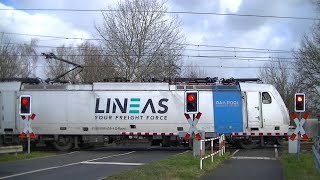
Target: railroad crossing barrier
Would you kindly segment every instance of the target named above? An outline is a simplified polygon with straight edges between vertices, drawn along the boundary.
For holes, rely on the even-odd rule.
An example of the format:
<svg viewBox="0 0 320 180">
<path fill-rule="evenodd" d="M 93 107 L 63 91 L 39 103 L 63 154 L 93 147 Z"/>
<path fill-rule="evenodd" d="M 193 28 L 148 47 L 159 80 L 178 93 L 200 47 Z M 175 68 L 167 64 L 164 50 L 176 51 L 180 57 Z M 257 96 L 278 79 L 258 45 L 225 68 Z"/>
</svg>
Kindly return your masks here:
<svg viewBox="0 0 320 180">
<path fill-rule="evenodd" d="M 17 145 L 13 146 L 6 146 L 0 147 L 0 154 L 7 153 L 13 153 L 17 154 L 18 152 L 22 152 L 23 150 L 23 149 L 22 145 Z"/>
<path fill-rule="evenodd" d="M 213 162 L 213 156 L 217 154 L 219 154 L 220 158 L 223 154 L 224 156 L 225 150 L 225 136 L 224 134 L 215 138 L 208 139 L 202 140 L 200 140 L 200 169 L 204 168 L 203 167 L 203 160 L 207 158 L 211 157 L 211 162 Z M 202 157 L 202 147 L 204 146 L 201 144 L 208 141 L 211 141 L 211 154 L 208 155 L 204 157 Z M 213 145 L 215 140 L 219 140 L 219 150 L 214 152 L 213 149 Z"/>
</svg>

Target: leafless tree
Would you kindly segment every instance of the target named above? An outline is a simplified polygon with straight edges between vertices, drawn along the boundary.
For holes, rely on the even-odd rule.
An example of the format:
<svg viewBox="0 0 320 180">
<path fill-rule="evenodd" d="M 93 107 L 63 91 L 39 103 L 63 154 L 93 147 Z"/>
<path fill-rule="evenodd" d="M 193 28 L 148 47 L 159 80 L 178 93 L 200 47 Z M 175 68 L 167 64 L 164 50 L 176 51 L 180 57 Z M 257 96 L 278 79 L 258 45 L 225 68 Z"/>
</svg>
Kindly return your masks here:
<svg viewBox="0 0 320 180">
<path fill-rule="evenodd" d="M 164 2 L 156 0 L 141 1 L 139 0 L 129 0 L 125 1 L 121 1 L 117 7 L 117 11 L 102 12 L 103 22 L 101 25 L 96 25 L 96 29 L 99 34 L 104 40 L 103 42 L 115 66 L 117 71 L 121 77 L 125 77 L 131 81 L 141 81 L 145 78 L 149 78 L 176 77 L 179 73 L 178 63 L 181 58 L 181 55 L 184 48 L 181 44 L 184 40 L 184 37 L 181 33 L 181 24 L 176 17 L 170 17 L 165 14 L 167 9 Z"/>
<path fill-rule="evenodd" d="M 184 78 L 203 78 L 207 77 L 207 74 L 205 70 L 198 67 L 197 67 L 196 63 L 192 62 L 188 63 L 184 66 L 184 67 L 182 71 L 181 76 Z"/>
<path fill-rule="evenodd" d="M 311 33 L 305 36 L 301 43 L 297 53 L 294 54 L 297 59 L 295 66 L 297 71 L 302 78 L 298 85 L 304 89 L 300 92 L 305 92 L 307 96 L 306 98 L 307 102 L 308 111 L 312 113 L 315 116 L 319 115 L 320 103 L 320 24 L 318 21 L 314 26 Z M 315 7 L 317 8 L 318 12 L 320 12 L 320 0 L 314 0 Z"/>
<path fill-rule="evenodd" d="M 113 65 L 106 55 L 105 51 L 98 45 L 93 44 L 86 42 L 74 47 L 70 47 L 62 46 L 51 51 L 58 57 L 67 61 L 81 65 L 84 69 L 76 69 L 67 74 L 63 77 L 59 79 L 63 81 L 78 82 L 87 82 L 102 81 L 109 78 L 116 76 L 114 70 Z M 69 70 L 75 66 L 59 60 L 52 59 L 47 59 L 47 63 L 46 74 L 51 80 L 69 71 Z"/>
<path fill-rule="evenodd" d="M 261 80 L 266 83 L 273 84 L 278 91 L 285 103 L 290 112 L 294 110 L 294 94 L 299 91 L 299 87 L 298 85 L 301 80 L 299 75 L 296 74 L 294 69 L 293 67 L 293 63 L 283 59 L 279 58 L 275 58 L 270 62 L 265 64 L 260 70 L 259 75 L 258 75 Z"/>
<path fill-rule="evenodd" d="M 70 70 L 73 66 L 65 62 L 52 58 L 48 58 L 46 59 L 47 65 L 45 71 L 46 74 L 49 79 L 52 80 L 61 75 L 65 73 Z M 50 53 L 52 52 L 56 57 L 72 62 L 76 63 L 76 56 L 75 50 L 69 47 L 67 47 L 64 45 L 52 50 Z M 76 81 L 76 76 L 73 71 L 72 73 L 67 74 L 59 79 L 59 80 L 64 81 Z"/>
<path fill-rule="evenodd" d="M 78 46 L 78 50 L 77 54 L 81 55 L 79 61 L 80 59 L 80 62 L 84 68 L 82 72 L 80 74 L 80 78 L 82 82 L 87 82 L 102 81 L 106 79 L 110 79 L 115 77 L 118 76 L 115 70 L 114 69 L 113 63 L 110 61 L 109 57 L 101 46 L 95 45 L 87 42 Z"/>
<path fill-rule="evenodd" d="M 13 43 L 6 37 L 2 34 L 2 36 L 0 33 L 0 78 L 4 78 L 25 77 L 29 77 L 34 76 L 37 61 L 37 57 L 35 49 L 37 41 L 36 40 L 32 40 L 31 39 L 30 44 L 20 44 L 18 45 Z"/>
</svg>

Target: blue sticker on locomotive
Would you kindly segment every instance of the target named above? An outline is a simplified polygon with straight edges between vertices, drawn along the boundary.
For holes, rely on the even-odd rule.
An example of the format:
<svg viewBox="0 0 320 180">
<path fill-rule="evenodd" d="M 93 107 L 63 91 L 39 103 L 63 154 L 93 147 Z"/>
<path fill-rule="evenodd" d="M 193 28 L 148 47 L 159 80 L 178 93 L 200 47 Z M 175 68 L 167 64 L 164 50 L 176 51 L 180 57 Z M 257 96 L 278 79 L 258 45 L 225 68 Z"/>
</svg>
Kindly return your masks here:
<svg viewBox="0 0 320 180">
<path fill-rule="evenodd" d="M 241 132 L 243 131 L 242 110 L 242 103 L 241 94 L 239 89 L 235 90 L 215 90 L 215 88 L 213 88 L 214 116 L 214 123 L 215 131 L 221 134 L 226 134 L 234 132 Z"/>
</svg>

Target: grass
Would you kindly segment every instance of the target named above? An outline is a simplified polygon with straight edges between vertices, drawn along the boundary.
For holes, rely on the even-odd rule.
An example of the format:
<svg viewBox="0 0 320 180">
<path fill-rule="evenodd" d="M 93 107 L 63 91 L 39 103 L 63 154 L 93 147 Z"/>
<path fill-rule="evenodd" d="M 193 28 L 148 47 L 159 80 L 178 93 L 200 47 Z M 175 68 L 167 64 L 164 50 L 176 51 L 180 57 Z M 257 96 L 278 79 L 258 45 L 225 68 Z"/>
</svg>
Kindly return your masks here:
<svg viewBox="0 0 320 180">
<path fill-rule="evenodd" d="M 17 155 L 13 154 L 0 154 L 0 162 L 14 161 L 17 160 L 31 159 L 34 158 L 47 156 L 54 155 L 57 153 L 50 152 L 34 151 L 35 152 L 30 152 L 30 154 L 26 153 L 28 152 L 17 153 Z"/>
<path fill-rule="evenodd" d="M 284 176 L 285 180 L 319 180 L 320 178 L 320 173 L 318 173 L 315 167 L 315 164 L 311 152 L 307 152 L 309 153 L 300 153 L 300 160 L 297 159 L 297 155 L 296 154 L 292 154 L 284 153 L 280 156 L 280 161 L 283 168 Z"/>
<path fill-rule="evenodd" d="M 163 160 L 158 161 L 145 165 L 139 167 L 132 170 L 128 171 L 112 176 L 106 178 L 106 180 L 122 180 L 120 179 L 127 180 L 133 179 L 146 180 L 153 179 L 163 180 L 196 179 L 203 175 L 204 175 L 210 172 L 214 169 L 225 160 L 230 157 L 230 153 L 227 152 L 223 157 L 219 157 L 218 155 L 214 156 L 214 162 L 212 163 L 210 158 L 203 160 L 203 170 L 200 170 L 200 162 L 199 157 L 193 157 L 192 152 L 188 152 L 181 154 L 175 155 Z"/>
</svg>

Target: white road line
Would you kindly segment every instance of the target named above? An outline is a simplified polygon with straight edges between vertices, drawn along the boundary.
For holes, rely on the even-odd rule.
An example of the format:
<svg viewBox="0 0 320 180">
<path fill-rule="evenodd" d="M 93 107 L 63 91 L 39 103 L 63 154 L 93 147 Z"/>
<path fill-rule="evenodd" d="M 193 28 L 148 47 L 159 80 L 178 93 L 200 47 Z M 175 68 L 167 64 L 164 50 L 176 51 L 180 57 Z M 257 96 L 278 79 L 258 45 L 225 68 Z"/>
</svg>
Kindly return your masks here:
<svg viewBox="0 0 320 180">
<path fill-rule="evenodd" d="M 127 155 L 135 152 L 136 151 L 131 151 L 131 152 L 120 154 L 108 156 L 100 158 L 93 159 L 91 160 L 78 162 L 64 165 L 51 167 L 47 168 L 40 169 L 26 172 L 10 175 L 8 176 L 0 177 L 0 179 L 3 179 L 15 177 L 28 174 L 44 171 L 54 169 L 65 167 L 71 166 L 83 163 L 83 162 L 87 162 L 96 160 L 109 158 L 114 157 Z"/>
<path fill-rule="evenodd" d="M 87 161 L 83 162 L 80 163 L 84 164 L 89 164 L 104 165 L 130 165 L 137 166 L 146 164 L 144 163 L 130 163 L 114 162 L 90 162 Z"/>
<path fill-rule="evenodd" d="M 278 154 L 277 145 L 274 145 L 275 149 L 274 148 L 275 154 L 275 158 L 278 159 Z"/>
<path fill-rule="evenodd" d="M 73 151 L 73 152 L 58 154 L 50 155 L 39 157 L 32 158 L 28 159 L 24 159 L 21 161 L 29 161 L 33 160 L 46 158 L 51 157 L 55 157 L 59 156 L 68 155 L 76 153 L 79 153 L 81 151 Z"/>
<path fill-rule="evenodd" d="M 230 156 L 232 157 L 238 152 L 239 152 L 240 149 L 238 149 Z"/>
<path fill-rule="evenodd" d="M 260 160 L 277 160 L 275 158 L 265 157 L 254 157 L 242 156 L 239 156 L 235 157 L 230 157 L 233 159 L 245 159 Z"/>
</svg>

